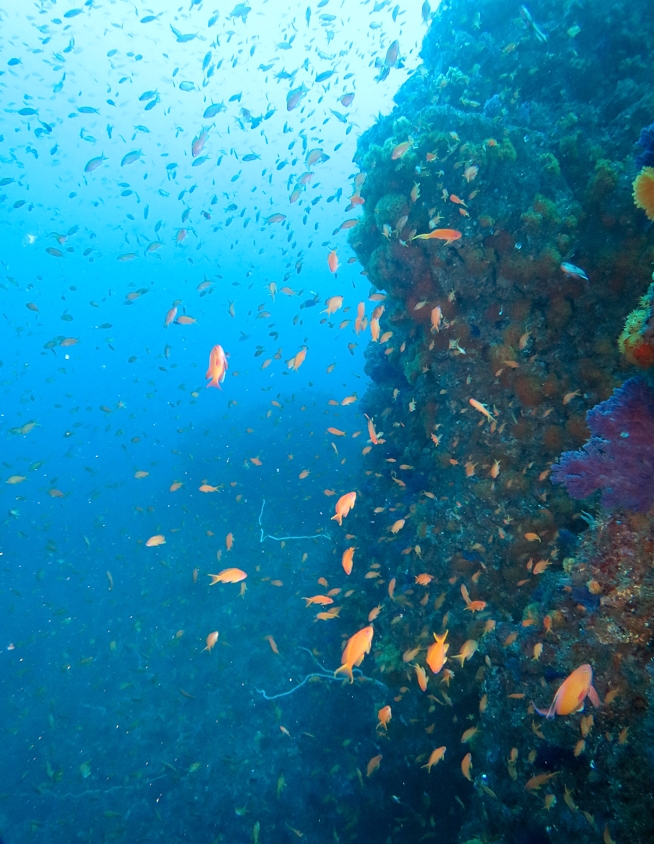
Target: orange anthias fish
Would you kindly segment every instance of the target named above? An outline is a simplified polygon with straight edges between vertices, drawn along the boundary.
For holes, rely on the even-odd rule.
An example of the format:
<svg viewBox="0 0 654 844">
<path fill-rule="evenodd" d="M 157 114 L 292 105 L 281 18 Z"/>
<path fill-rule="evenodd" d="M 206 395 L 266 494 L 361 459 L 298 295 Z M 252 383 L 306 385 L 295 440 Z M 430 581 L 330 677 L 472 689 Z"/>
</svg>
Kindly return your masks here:
<svg viewBox="0 0 654 844">
<path fill-rule="evenodd" d="M 342 664 L 334 673 L 334 677 L 340 673 L 344 673 L 348 675 L 350 679 L 350 683 L 353 683 L 353 677 L 352 668 L 361 664 L 366 654 L 370 652 L 374 631 L 372 626 L 367 626 L 356 633 L 347 642 L 342 655 Z"/>
<path fill-rule="evenodd" d="M 416 663 L 413 667 L 414 667 L 418 684 L 421 690 L 424 692 L 427 690 L 428 682 L 428 678 L 425 671 L 423 667 Z"/>
<path fill-rule="evenodd" d="M 219 582 L 224 583 L 237 583 L 247 578 L 247 574 L 243 571 L 237 568 L 228 568 L 223 570 L 218 574 L 208 574 L 212 579 L 210 586 L 214 585 Z"/>
<path fill-rule="evenodd" d="M 398 144 L 392 149 L 391 156 L 391 160 L 396 160 L 403 157 L 411 148 L 413 145 L 413 139 L 409 136 L 408 140 L 404 142 Z"/>
<path fill-rule="evenodd" d="M 214 631 L 207 636 L 206 641 L 206 647 L 203 649 L 210 652 L 217 642 L 219 637 L 218 631 Z"/>
<path fill-rule="evenodd" d="M 336 520 L 340 526 L 342 524 L 342 519 L 347 516 L 350 511 L 354 506 L 356 499 L 356 492 L 350 492 L 340 497 L 335 506 L 335 515 L 331 517 L 332 520 Z"/>
<path fill-rule="evenodd" d="M 555 715 L 566 716 L 582 710 L 586 696 L 596 708 L 601 705 L 598 695 L 592 684 L 593 672 L 592 667 L 588 664 L 583 664 L 572 672 L 564 681 L 558 689 L 548 710 L 544 710 L 534 707 L 536 712 L 548 719 L 553 719 Z"/>
<path fill-rule="evenodd" d="M 221 345 L 216 345 L 211 349 L 208 369 L 204 378 L 210 379 L 206 386 L 221 389 L 220 384 L 224 381 L 226 372 L 228 368 L 228 364 L 224 350 Z"/>
<path fill-rule="evenodd" d="M 435 642 L 429 648 L 427 652 L 426 661 L 434 674 L 438 674 L 446 663 L 447 659 L 446 654 L 449 648 L 449 644 L 445 641 L 449 632 L 446 630 L 442 636 L 434 635 Z"/>
<path fill-rule="evenodd" d="M 346 575 L 350 575 L 352 571 L 353 567 L 353 555 L 356 547 L 349 547 L 343 552 L 342 559 L 342 566 L 346 574 Z"/>
<path fill-rule="evenodd" d="M 328 605 L 333 603 L 333 598 L 327 596 L 321 595 L 317 595 L 312 597 L 304 597 L 303 600 L 307 601 L 306 605 L 307 607 L 313 604 L 324 605 Z"/>
<path fill-rule="evenodd" d="M 384 440 L 380 439 L 380 435 L 376 432 L 373 419 L 364 414 L 368 420 L 367 424 L 369 437 L 371 442 L 375 445 L 380 444 L 384 442 Z"/>
<path fill-rule="evenodd" d="M 463 664 L 466 660 L 470 660 L 478 648 L 478 642 L 475 640 L 469 639 L 463 645 L 459 654 L 453 656 L 452 659 L 460 659 L 460 665 L 463 666 Z"/>
<path fill-rule="evenodd" d="M 269 644 L 272 650 L 275 654 L 279 654 L 279 651 L 276 643 L 272 635 L 268 635 L 264 637 L 264 638 Z"/>
<path fill-rule="evenodd" d="M 446 746 L 442 746 L 435 749 L 431 754 L 426 764 L 421 767 L 427 768 L 429 774 L 432 767 L 440 762 L 444 757 L 446 750 Z"/>
<path fill-rule="evenodd" d="M 380 765 L 382 758 L 381 754 L 370 759 L 367 765 L 367 777 L 370 777 L 374 771 L 378 769 Z"/>
<path fill-rule="evenodd" d="M 341 308 L 343 304 L 343 296 L 332 296 L 327 299 L 325 303 L 328 306 L 320 313 L 327 313 L 328 316 L 331 315 Z"/>
<path fill-rule="evenodd" d="M 442 311 L 440 306 L 435 306 L 431 312 L 431 332 L 439 332 L 442 319 Z"/>
<path fill-rule="evenodd" d="M 329 253 L 328 258 L 328 264 L 329 268 L 332 273 L 336 273 L 339 267 L 339 263 L 337 253 L 335 249 Z"/>
<path fill-rule="evenodd" d="M 392 713 L 391 708 L 388 704 L 379 710 L 377 714 L 379 721 L 377 725 L 377 729 L 382 728 L 387 731 L 387 726 L 390 721 L 392 717 Z"/>
<path fill-rule="evenodd" d="M 157 547 L 166 544 L 165 536 L 160 534 L 159 535 L 155 535 L 149 538 L 146 542 L 146 547 Z"/>
<path fill-rule="evenodd" d="M 460 231 L 453 229 L 445 228 L 443 229 L 435 229 L 428 233 L 416 235 L 411 240 L 420 239 L 439 239 L 445 241 L 446 246 L 462 237 L 462 233 Z"/>
<path fill-rule="evenodd" d="M 415 577 L 415 582 L 420 585 L 426 586 L 433 580 L 433 576 L 426 573 L 421 573 Z"/>
</svg>

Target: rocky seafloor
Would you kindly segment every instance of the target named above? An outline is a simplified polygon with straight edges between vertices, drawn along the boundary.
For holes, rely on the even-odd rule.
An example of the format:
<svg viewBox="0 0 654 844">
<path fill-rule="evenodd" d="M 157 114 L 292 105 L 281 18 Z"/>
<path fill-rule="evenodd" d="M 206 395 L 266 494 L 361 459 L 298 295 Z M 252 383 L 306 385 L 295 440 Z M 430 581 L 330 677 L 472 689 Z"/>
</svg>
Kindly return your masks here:
<svg viewBox="0 0 654 844">
<path fill-rule="evenodd" d="M 639 843 L 654 841 L 654 719 L 652 708 L 652 618 L 654 618 L 654 517 L 645 495 L 643 507 L 618 492 L 631 470 L 621 457 L 631 447 L 639 478 L 654 488 L 647 424 L 654 435 L 653 405 L 631 415 L 639 433 L 599 456 L 612 466 L 593 488 L 615 493 L 608 508 L 598 494 L 576 501 L 563 484 L 552 484 L 552 466 L 564 452 L 580 448 L 589 436 L 586 415 L 625 381 L 637 376 L 645 394 L 651 384 L 650 361 L 636 359 L 618 342 L 629 314 L 646 300 L 654 262 L 654 226 L 633 201 L 640 130 L 654 121 L 654 18 L 647 2 L 588 3 L 561 0 L 529 4 L 528 9 L 507 0 L 443 3 L 432 19 L 422 49 L 421 67 L 396 94 L 396 105 L 358 143 L 357 162 L 365 178 L 353 202 L 363 203 L 350 242 L 374 289 L 388 297 L 378 306 L 379 340 L 368 345 L 366 371 L 371 381 L 362 407 L 383 435 L 366 456 L 362 497 L 379 505 L 373 524 L 362 507 L 349 515 L 348 527 L 386 583 L 395 577 L 394 608 L 375 619 L 375 663 L 395 694 L 395 711 L 403 722 L 396 736 L 412 766 L 419 770 L 432 748 L 447 745 L 446 759 L 430 772 L 410 776 L 397 801 L 406 809 L 402 829 L 415 828 L 416 839 L 438 838 L 439 817 L 458 825 L 458 841 Z M 593 669 L 601 707 L 546 721 L 532 704 L 546 710 L 563 678 L 587 662 Z M 423 650 L 411 658 L 421 664 L 433 634 L 449 630 L 450 657 L 473 639 L 479 647 L 461 666 L 450 658 L 453 674 L 430 675 L 426 694 L 417 693 L 413 667 L 401 655 L 420 644 Z M 469 751 L 472 764 L 467 782 L 459 765 Z M 415 237 L 444 229 L 461 234 Z M 479 730 L 462 743 L 463 731 L 475 725 Z M 432 577 L 425 585 L 415 583 L 419 573 Z M 406 520 L 396 533 L 388 529 L 397 520 Z"/>
</svg>

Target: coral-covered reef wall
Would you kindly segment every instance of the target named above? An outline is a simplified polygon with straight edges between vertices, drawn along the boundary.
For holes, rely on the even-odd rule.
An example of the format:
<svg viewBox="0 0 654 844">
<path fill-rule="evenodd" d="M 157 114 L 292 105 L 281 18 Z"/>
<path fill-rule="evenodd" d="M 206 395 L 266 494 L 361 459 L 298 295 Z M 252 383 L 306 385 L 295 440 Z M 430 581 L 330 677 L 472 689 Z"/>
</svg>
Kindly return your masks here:
<svg viewBox="0 0 654 844">
<path fill-rule="evenodd" d="M 640 304 L 639 337 L 649 326 L 654 230 L 632 197 L 640 132 L 654 120 L 654 19 L 647 3 L 575 3 L 553 0 L 523 6 L 506 0 L 452 1 L 434 15 L 423 45 L 423 65 L 396 95 L 397 108 L 362 136 L 356 158 L 361 171 L 351 203 L 362 205 L 362 219 L 349 238 L 378 298 L 366 369 L 371 384 L 362 403 L 381 440 L 366 449 L 366 478 L 348 527 L 391 587 L 393 609 L 376 619 L 375 657 L 411 730 L 402 739 L 423 763 L 433 746 L 448 745 L 445 761 L 432 771 L 407 778 L 407 791 L 398 797 L 421 815 L 416 787 L 437 800 L 440 776 L 460 781 L 460 840 L 536 842 L 654 841 L 654 798 L 643 782 L 652 782 L 654 735 L 650 673 L 654 598 L 652 513 L 602 512 L 598 495 L 580 504 L 550 478 L 551 468 L 563 451 L 579 448 L 589 436 L 585 414 L 634 374 L 639 363 L 618 341 L 629 313 Z M 585 662 L 593 667 L 601 708 L 544 722 L 531 703 L 546 710 L 563 679 Z M 424 664 L 425 650 L 446 629 L 453 661 L 429 679 L 428 696 L 415 691 L 414 670 L 401 656 Z M 471 640 L 477 646 L 469 657 L 460 649 Z M 479 729 L 461 743 L 461 734 L 472 725 Z"/>
</svg>

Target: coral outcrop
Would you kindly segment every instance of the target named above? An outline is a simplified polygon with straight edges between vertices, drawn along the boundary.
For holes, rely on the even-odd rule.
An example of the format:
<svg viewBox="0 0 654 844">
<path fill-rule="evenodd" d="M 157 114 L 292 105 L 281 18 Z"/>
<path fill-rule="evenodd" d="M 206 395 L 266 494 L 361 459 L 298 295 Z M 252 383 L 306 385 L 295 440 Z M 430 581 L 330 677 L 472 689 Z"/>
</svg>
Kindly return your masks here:
<svg viewBox="0 0 654 844">
<path fill-rule="evenodd" d="M 562 487 L 550 484 L 551 467 L 563 451 L 579 448 L 588 438 L 586 410 L 645 397 L 646 386 L 637 381 L 610 400 L 636 360 L 630 338 L 617 345 L 627 315 L 647 287 L 654 242 L 632 196 L 634 140 L 653 113 L 654 22 L 644 1 L 625 5 L 542 3 L 521 10 L 507 0 L 444 4 L 432 21 L 422 52 L 424 64 L 396 95 L 397 108 L 360 138 L 357 159 L 363 216 L 349 237 L 375 293 L 386 292 L 380 337 L 368 347 L 366 371 L 372 382 L 361 405 L 384 431 L 384 443 L 366 448 L 361 503 L 347 525 L 392 594 L 376 623 L 375 655 L 404 724 L 401 741 L 410 774 L 394 794 L 409 807 L 416 834 L 432 822 L 417 793 L 438 800 L 444 776 L 464 807 L 457 840 L 595 842 L 603 834 L 644 844 L 654 836 L 654 811 L 650 800 L 634 811 L 637 782 L 652 777 L 652 760 L 639 742 L 653 736 L 645 617 L 654 610 L 651 515 L 615 512 L 611 517 L 582 511 Z M 561 679 L 586 661 L 593 666 L 603 708 L 543 723 L 529 703 L 548 704 Z M 418 692 L 413 669 L 401 655 L 416 659 L 446 629 L 450 646 L 448 671 L 429 676 L 430 697 Z M 617 505 L 647 510 L 647 492 L 599 484 Z M 449 746 L 445 759 L 428 777 L 413 771 L 439 745 Z M 619 615 L 636 601 L 639 612 L 633 629 Z M 624 455 L 621 421 L 616 419 L 615 455 Z M 652 324 L 646 315 L 634 330 L 639 335 Z M 634 481 L 642 476 L 630 456 Z"/>
</svg>

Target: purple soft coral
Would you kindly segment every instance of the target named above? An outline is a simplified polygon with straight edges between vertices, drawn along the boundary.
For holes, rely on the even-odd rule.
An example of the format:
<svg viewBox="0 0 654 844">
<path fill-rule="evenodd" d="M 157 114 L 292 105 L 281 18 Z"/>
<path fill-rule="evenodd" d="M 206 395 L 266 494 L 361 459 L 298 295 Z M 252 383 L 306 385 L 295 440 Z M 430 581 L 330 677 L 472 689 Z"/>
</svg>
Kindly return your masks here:
<svg viewBox="0 0 654 844">
<path fill-rule="evenodd" d="M 569 494 L 576 499 L 584 498 L 599 489 L 603 490 L 601 502 L 606 509 L 624 508 L 638 512 L 647 512 L 654 503 L 654 393 L 642 378 L 632 378 L 615 391 L 611 398 L 588 411 L 587 420 L 592 436 L 579 451 L 563 453 L 554 467 L 551 478 L 553 482 L 565 485 Z"/>
<path fill-rule="evenodd" d="M 638 168 L 642 168 L 646 166 L 654 166 L 654 122 L 641 130 L 639 141 L 637 143 L 642 151 L 636 156 L 635 160 Z"/>
</svg>

